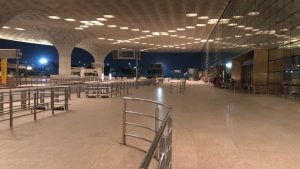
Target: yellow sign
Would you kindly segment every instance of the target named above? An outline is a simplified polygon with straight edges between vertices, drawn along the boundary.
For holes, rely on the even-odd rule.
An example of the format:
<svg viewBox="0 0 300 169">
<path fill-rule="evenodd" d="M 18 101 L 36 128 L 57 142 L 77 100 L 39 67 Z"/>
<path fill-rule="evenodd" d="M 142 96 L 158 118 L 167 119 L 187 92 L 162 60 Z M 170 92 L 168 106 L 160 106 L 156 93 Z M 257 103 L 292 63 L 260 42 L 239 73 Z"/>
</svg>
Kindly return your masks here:
<svg viewBox="0 0 300 169">
<path fill-rule="evenodd" d="M 5 85 L 6 85 L 7 81 L 7 60 L 8 59 L 5 58 L 1 59 L 1 83 Z"/>
</svg>

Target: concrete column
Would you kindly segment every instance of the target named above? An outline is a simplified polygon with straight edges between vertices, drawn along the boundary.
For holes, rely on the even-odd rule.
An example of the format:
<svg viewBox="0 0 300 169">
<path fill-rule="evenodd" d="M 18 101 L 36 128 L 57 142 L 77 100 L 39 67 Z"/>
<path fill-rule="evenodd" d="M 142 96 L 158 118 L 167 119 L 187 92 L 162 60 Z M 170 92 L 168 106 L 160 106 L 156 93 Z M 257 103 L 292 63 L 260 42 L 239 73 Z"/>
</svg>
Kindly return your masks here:
<svg viewBox="0 0 300 169">
<path fill-rule="evenodd" d="M 59 75 L 71 75 L 71 56 L 74 46 L 75 45 L 65 44 L 55 44 L 55 46 L 58 52 L 59 58 Z"/>
<path fill-rule="evenodd" d="M 98 73 L 98 75 L 102 75 L 100 74 L 104 73 L 104 63 L 102 62 L 103 63 L 96 62 L 92 64 L 94 65 L 93 66 Z"/>
</svg>

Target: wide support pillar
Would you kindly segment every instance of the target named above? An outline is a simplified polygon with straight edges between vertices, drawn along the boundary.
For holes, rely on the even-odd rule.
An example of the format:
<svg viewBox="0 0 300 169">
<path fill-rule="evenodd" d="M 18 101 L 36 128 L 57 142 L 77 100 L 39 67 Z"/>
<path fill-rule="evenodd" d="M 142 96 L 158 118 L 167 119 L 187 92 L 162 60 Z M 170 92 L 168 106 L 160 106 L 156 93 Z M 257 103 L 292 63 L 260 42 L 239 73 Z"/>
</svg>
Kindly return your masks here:
<svg viewBox="0 0 300 169">
<path fill-rule="evenodd" d="M 74 47 L 73 45 L 65 44 L 57 44 L 59 45 L 55 45 L 55 46 L 57 49 L 59 57 L 59 75 L 71 75 L 71 55 Z"/>
<path fill-rule="evenodd" d="M 93 66 L 96 71 L 97 71 L 98 75 L 102 75 L 100 74 L 104 73 L 104 63 L 102 62 L 96 62 L 91 64 L 93 65 Z"/>
</svg>

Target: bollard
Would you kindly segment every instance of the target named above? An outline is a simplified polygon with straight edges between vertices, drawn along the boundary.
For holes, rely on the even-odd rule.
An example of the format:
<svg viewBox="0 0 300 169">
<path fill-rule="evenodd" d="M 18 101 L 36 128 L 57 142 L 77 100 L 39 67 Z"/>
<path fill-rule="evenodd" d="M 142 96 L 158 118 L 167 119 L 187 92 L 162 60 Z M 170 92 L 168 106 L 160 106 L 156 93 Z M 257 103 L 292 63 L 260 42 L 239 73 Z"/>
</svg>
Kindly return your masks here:
<svg viewBox="0 0 300 169">
<path fill-rule="evenodd" d="M 10 123 L 10 127 L 14 126 L 13 125 L 13 97 L 11 89 L 9 92 L 9 115 L 10 119 L 9 117 Z"/>
</svg>

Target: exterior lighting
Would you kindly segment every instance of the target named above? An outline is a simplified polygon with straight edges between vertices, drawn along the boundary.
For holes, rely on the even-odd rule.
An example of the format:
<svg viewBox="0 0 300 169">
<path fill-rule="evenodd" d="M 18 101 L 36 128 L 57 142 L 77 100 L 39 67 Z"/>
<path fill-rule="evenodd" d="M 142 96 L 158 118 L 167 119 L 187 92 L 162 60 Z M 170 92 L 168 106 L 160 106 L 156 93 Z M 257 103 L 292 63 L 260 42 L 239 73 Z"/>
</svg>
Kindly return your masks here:
<svg viewBox="0 0 300 169">
<path fill-rule="evenodd" d="M 45 65 L 49 62 L 48 61 L 47 59 L 43 57 L 43 59 L 42 57 L 39 61 L 40 64 Z"/>
<path fill-rule="evenodd" d="M 226 63 L 226 68 L 227 68 L 231 69 L 232 67 L 232 63 L 230 62 L 228 63 Z"/>
</svg>

